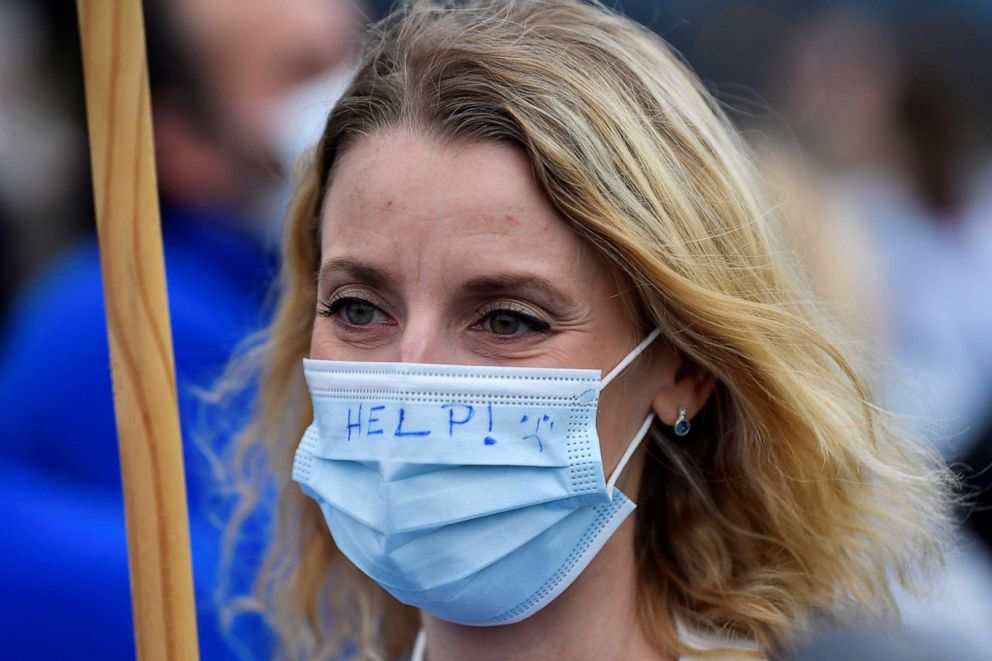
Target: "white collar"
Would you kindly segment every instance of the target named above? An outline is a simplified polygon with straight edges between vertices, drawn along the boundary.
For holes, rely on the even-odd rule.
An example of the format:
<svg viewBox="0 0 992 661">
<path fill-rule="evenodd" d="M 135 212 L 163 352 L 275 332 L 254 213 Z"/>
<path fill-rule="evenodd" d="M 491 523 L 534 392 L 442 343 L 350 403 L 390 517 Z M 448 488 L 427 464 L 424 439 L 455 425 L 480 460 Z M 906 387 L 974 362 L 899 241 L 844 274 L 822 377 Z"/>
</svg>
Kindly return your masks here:
<svg viewBox="0 0 992 661">
<path fill-rule="evenodd" d="M 426 645 L 426 635 L 425 631 L 422 627 L 418 632 L 414 645 L 410 661 L 424 661 L 424 657 Z"/>
<path fill-rule="evenodd" d="M 681 622 L 677 622 L 677 627 L 680 638 L 686 643 L 694 647 L 704 650 L 710 650 L 718 648 L 728 648 L 745 652 L 759 652 L 757 645 L 752 641 L 744 639 L 720 637 L 688 630 L 683 626 Z M 424 661 L 426 645 L 426 633 L 422 627 L 418 632 L 414 645 L 410 661 Z M 682 657 L 679 661 L 693 661 L 693 657 Z"/>
</svg>

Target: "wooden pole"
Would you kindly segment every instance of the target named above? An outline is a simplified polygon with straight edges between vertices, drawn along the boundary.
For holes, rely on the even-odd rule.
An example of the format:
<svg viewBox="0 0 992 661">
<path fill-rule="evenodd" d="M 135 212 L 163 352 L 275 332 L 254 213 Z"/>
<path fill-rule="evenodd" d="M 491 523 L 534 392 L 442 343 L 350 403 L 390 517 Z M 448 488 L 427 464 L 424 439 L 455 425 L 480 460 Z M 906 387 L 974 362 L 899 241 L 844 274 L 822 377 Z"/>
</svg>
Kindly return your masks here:
<svg viewBox="0 0 992 661">
<path fill-rule="evenodd" d="M 126 517 L 131 588 L 137 655 L 142 660 L 198 659 L 197 636 L 182 451 L 158 207 L 143 19 L 140 0 L 78 0 L 93 180 Z"/>
</svg>

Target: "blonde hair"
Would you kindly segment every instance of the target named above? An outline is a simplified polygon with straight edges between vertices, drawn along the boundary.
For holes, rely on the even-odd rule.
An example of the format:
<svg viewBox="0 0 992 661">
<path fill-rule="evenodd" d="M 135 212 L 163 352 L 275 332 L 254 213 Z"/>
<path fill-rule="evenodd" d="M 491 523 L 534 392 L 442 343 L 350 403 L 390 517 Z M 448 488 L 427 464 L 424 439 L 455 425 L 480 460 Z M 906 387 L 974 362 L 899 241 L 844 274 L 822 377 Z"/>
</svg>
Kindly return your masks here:
<svg viewBox="0 0 992 661">
<path fill-rule="evenodd" d="M 918 562 L 940 556 L 948 491 L 945 470 L 893 431 L 840 351 L 817 330 L 818 316 L 803 296 L 770 229 L 772 221 L 744 148 L 719 108 L 690 71 L 658 38 L 626 19 L 576 0 L 481 0 L 461 3 L 413 2 L 378 27 L 352 84 L 332 113 L 314 159 L 305 166 L 286 230 L 280 299 L 274 321 L 256 355 L 263 361 L 257 419 L 239 443 L 233 465 L 242 501 L 229 526 L 229 544 L 257 503 L 256 479 L 267 470 L 276 476 L 278 506 L 270 549 L 255 582 L 254 606 L 268 615 L 284 657 L 331 658 L 354 644 L 364 658 L 394 658 L 409 653 L 418 624 L 417 612 L 398 603 L 355 570 L 336 550 L 317 506 L 289 480 L 294 450 L 312 414 L 302 373 L 314 316 L 321 205 L 338 158 L 356 139 L 399 124 L 449 142 L 501 141 L 525 152 L 544 191 L 567 223 L 628 278 L 645 323 L 660 328 L 670 344 L 719 379 L 714 395 L 696 420 L 689 442 L 669 442 L 655 429 L 637 500 L 635 547 L 639 580 L 638 611 L 644 631 L 659 648 L 676 637 L 675 623 L 752 638 L 766 651 L 791 640 L 812 615 L 854 608 L 883 612 L 891 603 L 889 572 L 906 580 Z"/>
</svg>

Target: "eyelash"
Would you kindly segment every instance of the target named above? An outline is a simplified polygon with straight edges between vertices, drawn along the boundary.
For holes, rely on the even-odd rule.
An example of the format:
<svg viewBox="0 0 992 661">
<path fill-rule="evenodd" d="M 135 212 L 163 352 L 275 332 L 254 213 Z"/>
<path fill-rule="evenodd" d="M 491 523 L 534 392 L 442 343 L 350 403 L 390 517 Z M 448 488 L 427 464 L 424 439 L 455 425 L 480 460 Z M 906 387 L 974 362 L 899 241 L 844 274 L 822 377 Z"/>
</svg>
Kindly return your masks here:
<svg viewBox="0 0 992 661">
<path fill-rule="evenodd" d="M 482 327 L 487 320 L 498 314 L 507 314 L 517 319 L 528 327 L 528 331 L 544 335 L 550 333 L 551 328 L 549 323 L 532 314 L 511 304 L 503 302 L 486 304 L 478 312 L 478 318 L 473 324 L 473 328 Z M 337 295 L 328 300 L 320 302 L 317 316 L 331 318 L 338 318 L 345 305 L 358 303 L 374 307 L 384 314 L 388 314 L 382 307 L 368 298 L 351 295 Z M 344 320 L 340 321 L 351 328 L 363 328 Z M 502 336 L 492 333 L 502 339 L 512 339 L 520 335 Z"/>
<path fill-rule="evenodd" d="M 479 312 L 479 318 L 472 326 L 482 326 L 486 320 L 498 314 L 507 314 L 519 320 L 524 324 L 529 327 L 530 332 L 541 334 L 549 334 L 551 329 L 549 323 L 523 309 L 518 308 L 511 303 L 503 302 L 486 304 Z M 512 336 L 502 336 L 508 339 L 517 336 L 517 334 Z"/>
<path fill-rule="evenodd" d="M 346 304 L 352 304 L 357 303 L 367 305 L 387 314 L 381 305 L 368 298 L 346 294 L 332 296 L 329 300 L 320 302 L 317 316 L 332 318 L 338 316 Z"/>
</svg>

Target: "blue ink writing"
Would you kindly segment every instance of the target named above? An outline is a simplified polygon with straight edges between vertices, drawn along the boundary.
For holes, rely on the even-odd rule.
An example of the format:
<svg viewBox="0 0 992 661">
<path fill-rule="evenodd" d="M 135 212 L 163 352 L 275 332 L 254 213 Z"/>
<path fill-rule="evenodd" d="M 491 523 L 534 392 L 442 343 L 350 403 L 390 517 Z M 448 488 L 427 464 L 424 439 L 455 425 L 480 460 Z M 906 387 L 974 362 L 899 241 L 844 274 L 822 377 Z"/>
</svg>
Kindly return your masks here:
<svg viewBox="0 0 992 661">
<path fill-rule="evenodd" d="M 554 424 L 548 415 L 544 415 L 537 419 L 534 432 L 523 437 L 524 440 L 532 439 L 537 442 L 540 452 L 543 452 L 543 443 L 540 434 L 541 422 L 550 422 L 549 427 L 552 432 L 553 430 Z M 520 421 L 522 423 L 526 422 L 530 419 L 527 415 L 523 415 Z"/>
<path fill-rule="evenodd" d="M 536 434 L 529 434 L 523 437 L 524 440 L 531 439 L 535 440 L 537 443 L 539 448 L 539 452 L 543 452 L 543 444 L 540 437 Z"/>
<path fill-rule="evenodd" d="M 355 439 L 423 437 L 443 438 L 443 427 L 447 423 L 447 438 L 459 445 L 462 438 L 474 442 L 482 441 L 485 446 L 494 446 L 515 438 L 543 453 L 544 440 L 552 441 L 556 424 L 554 412 L 535 408 L 526 413 L 501 408 L 501 420 L 496 419 L 496 403 L 489 402 L 471 403 L 460 402 L 408 404 L 384 402 L 371 399 L 366 401 L 354 401 L 346 405 L 345 436 L 349 442 Z M 519 427 L 511 430 L 513 419 L 519 420 Z M 475 415 L 484 406 L 485 416 Z"/>
<path fill-rule="evenodd" d="M 357 429 L 359 434 L 361 433 L 362 404 L 360 403 L 358 407 L 358 418 L 356 422 L 352 423 L 352 410 L 349 406 L 348 411 L 347 434 L 348 441 L 351 441 L 352 429 Z"/>
<path fill-rule="evenodd" d="M 443 404 L 442 409 L 448 409 L 449 433 L 449 437 L 452 436 L 454 426 L 468 423 L 472 418 L 474 414 L 474 410 L 471 405 L 463 404 Z M 459 419 L 455 419 L 455 407 L 462 409 L 464 415 Z"/>
<path fill-rule="evenodd" d="M 430 430 L 407 431 L 403 430 L 403 425 L 405 418 L 405 410 L 400 407 L 398 422 L 394 435 L 395 437 L 416 436 L 424 437 L 430 435 Z"/>
<path fill-rule="evenodd" d="M 374 413 L 385 409 L 385 406 L 381 405 L 371 406 L 369 412 L 369 416 L 367 422 L 367 428 L 366 435 L 370 436 L 373 435 L 382 435 L 383 431 L 381 427 L 379 428 L 373 429 L 372 424 L 380 421 L 379 417 L 374 417 Z"/>
</svg>

